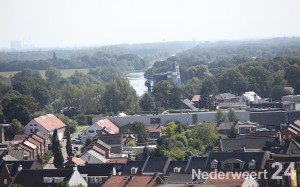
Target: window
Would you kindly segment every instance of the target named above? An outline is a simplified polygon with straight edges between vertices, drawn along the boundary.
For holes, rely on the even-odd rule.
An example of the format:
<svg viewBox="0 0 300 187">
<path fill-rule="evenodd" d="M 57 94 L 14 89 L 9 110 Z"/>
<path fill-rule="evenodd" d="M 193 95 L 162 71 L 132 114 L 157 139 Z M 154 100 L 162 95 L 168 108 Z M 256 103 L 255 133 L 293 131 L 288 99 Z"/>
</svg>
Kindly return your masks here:
<svg viewBox="0 0 300 187">
<path fill-rule="evenodd" d="M 130 129 L 124 129 L 123 132 L 126 133 L 131 133 Z"/>
<path fill-rule="evenodd" d="M 88 133 L 95 133 L 95 130 L 88 130 Z"/>
<path fill-rule="evenodd" d="M 215 169 L 216 168 L 217 168 L 218 161 L 217 160 L 213 160 L 211 163 L 211 168 Z"/>
<path fill-rule="evenodd" d="M 136 174 L 137 173 L 137 169 L 139 168 L 132 167 L 131 170 L 131 174 Z"/>
<path fill-rule="evenodd" d="M 241 169 L 240 164 L 241 163 L 233 163 L 233 169 Z"/>
<path fill-rule="evenodd" d="M 175 167 L 173 170 L 174 173 L 179 173 L 181 169 L 180 167 Z"/>
<path fill-rule="evenodd" d="M 30 129 L 30 133 L 33 133 L 35 131 L 32 129 Z"/>
<path fill-rule="evenodd" d="M 32 124 L 29 125 L 32 126 Z"/>
<path fill-rule="evenodd" d="M 160 124 L 161 122 L 161 118 L 150 118 L 150 124 Z"/>
<path fill-rule="evenodd" d="M 37 126 L 37 124 L 34 124 L 34 126 Z"/>
<path fill-rule="evenodd" d="M 300 162 L 298 162 L 297 165 L 297 169 L 300 169 Z"/>
<path fill-rule="evenodd" d="M 100 131 L 101 130 L 96 130 L 96 133 L 99 133 Z"/>
<path fill-rule="evenodd" d="M 225 163 L 225 165 L 224 169 L 232 169 L 232 164 L 230 163 Z"/>
<path fill-rule="evenodd" d="M 249 169 L 255 169 L 255 160 L 252 159 L 249 163 Z"/>
<path fill-rule="evenodd" d="M 4 179 L 4 185 L 7 185 L 7 179 Z"/>
</svg>

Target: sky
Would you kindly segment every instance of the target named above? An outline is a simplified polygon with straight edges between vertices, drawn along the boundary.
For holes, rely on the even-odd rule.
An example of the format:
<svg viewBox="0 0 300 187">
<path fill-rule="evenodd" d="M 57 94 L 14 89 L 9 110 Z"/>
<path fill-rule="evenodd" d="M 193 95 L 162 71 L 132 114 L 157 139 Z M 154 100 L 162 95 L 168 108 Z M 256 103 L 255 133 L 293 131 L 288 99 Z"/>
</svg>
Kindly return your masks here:
<svg viewBox="0 0 300 187">
<path fill-rule="evenodd" d="M 126 43 L 139 43 L 181 41 L 206 41 L 252 39 L 282 37 L 300 36 L 300 0 L 295 0 L 0 0 L 0 48 L 10 48 L 10 41 L 18 40 L 25 44 L 34 44 L 37 48 L 54 47 L 72 47 L 106 45 Z"/>
</svg>

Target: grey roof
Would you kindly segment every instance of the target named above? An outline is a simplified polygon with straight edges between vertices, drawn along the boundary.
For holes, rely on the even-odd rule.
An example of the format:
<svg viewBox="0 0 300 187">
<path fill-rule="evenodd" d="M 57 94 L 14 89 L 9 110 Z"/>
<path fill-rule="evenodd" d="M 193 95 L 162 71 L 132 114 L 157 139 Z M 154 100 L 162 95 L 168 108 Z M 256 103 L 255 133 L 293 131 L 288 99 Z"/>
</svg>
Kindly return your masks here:
<svg viewBox="0 0 300 187">
<path fill-rule="evenodd" d="M 28 161 L 3 161 L 0 166 L 0 172 L 6 163 L 7 167 L 8 165 L 8 168 L 10 171 L 11 176 L 13 177 L 17 174 L 18 170 L 18 167 L 21 165 L 23 169 L 32 169 L 33 166 L 36 161 L 30 160 Z"/>
<path fill-rule="evenodd" d="M 208 157 L 206 165 L 206 169 L 209 170 L 213 169 L 215 168 L 211 168 L 211 162 L 214 160 L 218 161 L 217 162 L 217 168 L 215 169 L 222 170 L 221 164 L 222 162 L 227 160 L 228 159 L 237 159 L 242 161 L 243 163 L 244 161 L 244 170 L 249 170 L 249 162 L 253 160 L 255 161 L 255 168 L 250 170 L 257 170 L 264 169 L 266 161 L 267 159 L 268 161 L 269 157 L 268 152 L 211 152 Z"/>
<path fill-rule="evenodd" d="M 171 160 L 171 158 L 167 157 L 148 157 L 143 168 L 142 173 L 157 173 L 162 172 L 164 175 L 166 171 L 169 164 Z"/>
<path fill-rule="evenodd" d="M 278 153 L 281 154 L 291 155 L 292 154 L 300 154 L 300 146 L 296 141 L 292 139 L 293 140 L 288 140 L 285 144 L 279 151 Z"/>
<path fill-rule="evenodd" d="M 187 165 L 188 161 L 184 160 L 185 161 L 179 160 L 181 161 L 175 160 L 172 161 L 171 160 L 169 164 L 166 172 L 165 175 L 167 176 L 171 175 L 169 174 L 174 172 L 174 168 L 177 167 L 177 168 L 181 168 L 179 173 L 183 173 Z"/>
<path fill-rule="evenodd" d="M 207 157 L 190 157 L 189 159 L 186 167 L 185 170 L 186 173 L 192 173 L 193 168 L 194 169 L 197 170 L 199 169 L 203 171 L 205 168 L 207 160 Z"/>
<path fill-rule="evenodd" d="M 122 171 L 122 175 L 131 175 L 131 168 L 133 167 L 138 168 L 137 173 L 137 174 L 141 174 L 141 171 L 145 163 L 145 161 L 127 161 L 127 162 L 124 167 Z"/>
<path fill-rule="evenodd" d="M 229 93 L 222 93 L 220 94 L 215 96 L 216 99 L 218 100 L 222 100 L 226 98 L 227 99 L 236 98 L 237 96 L 233 94 Z"/>
<path fill-rule="evenodd" d="M 250 121 L 259 123 L 261 125 L 278 125 L 287 123 L 288 116 L 286 111 L 264 111 L 262 112 L 250 112 Z"/>
<path fill-rule="evenodd" d="M 55 169 L 35 170 L 28 170 L 24 169 L 20 171 L 20 172 L 16 177 L 13 183 L 14 184 L 22 184 L 22 186 L 27 187 L 31 187 L 50 186 L 58 186 L 55 184 L 45 185 L 44 181 L 44 177 L 52 177 L 50 178 L 57 177 L 63 177 L 64 179 L 64 181 L 69 181 L 74 171 L 71 169 Z M 30 179 L 32 180 L 27 180 Z"/>
<path fill-rule="evenodd" d="M 8 155 L 9 155 L 17 159 L 18 160 L 23 160 L 24 154 L 24 150 L 22 149 L 10 149 L 8 153 Z"/>
<path fill-rule="evenodd" d="M 192 176 L 192 175 L 188 173 L 189 174 L 185 173 L 171 173 L 168 178 L 166 183 L 169 184 L 200 184 L 204 182 L 206 180 L 202 179 L 198 179 L 196 177 L 193 181 Z"/>
<path fill-rule="evenodd" d="M 80 174 L 87 174 L 89 176 L 110 176 L 108 175 L 113 174 L 113 169 L 114 165 L 110 164 L 88 164 L 84 166 L 77 166 L 78 170 Z"/>
<path fill-rule="evenodd" d="M 220 139 L 220 151 L 228 152 L 237 151 L 239 150 L 242 151 L 243 147 L 247 150 L 251 149 L 262 150 L 265 148 L 278 147 L 280 147 L 279 137 L 264 137 L 254 136 L 250 136 L 248 137 L 242 138 L 236 139 L 238 138 L 230 139 L 223 139 L 225 140 Z"/>
<path fill-rule="evenodd" d="M 194 103 L 188 99 L 184 99 L 182 102 L 191 109 L 193 110 L 197 110 L 197 108 L 193 105 Z"/>
</svg>

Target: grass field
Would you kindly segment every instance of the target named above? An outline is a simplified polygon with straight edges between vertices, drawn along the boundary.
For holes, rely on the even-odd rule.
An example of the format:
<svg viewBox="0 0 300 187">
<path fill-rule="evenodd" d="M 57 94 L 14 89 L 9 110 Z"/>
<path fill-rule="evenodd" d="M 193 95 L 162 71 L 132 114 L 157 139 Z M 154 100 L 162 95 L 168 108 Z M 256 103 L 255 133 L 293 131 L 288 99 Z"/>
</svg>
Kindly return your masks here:
<svg viewBox="0 0 300 187">
<path fill-rule="evenodd" d="M 85 130 L 89 127 L 91 127 L 89 125 L 81 126 L 78 125 L 76 129 L 76 132 L 81 132 Z"/>
<path fill-rule="evenodd" d="M 67 78 L 73 75 L 75 72 L 76 71 L 86 74 L 88 73 L 89 69 L 62 69 L 60 70 L 61 72 L 63 77 L 66 78 Z M 0 76 L 1 75 L 5 77 L 13 76 L 15 74 L 19 72 L 20 71 L 13 71 L 11 72 L 0 72 Z M 45 75 L 45 70 L 41 70 L 39 71 L 43 78 Z"/>
</svg>

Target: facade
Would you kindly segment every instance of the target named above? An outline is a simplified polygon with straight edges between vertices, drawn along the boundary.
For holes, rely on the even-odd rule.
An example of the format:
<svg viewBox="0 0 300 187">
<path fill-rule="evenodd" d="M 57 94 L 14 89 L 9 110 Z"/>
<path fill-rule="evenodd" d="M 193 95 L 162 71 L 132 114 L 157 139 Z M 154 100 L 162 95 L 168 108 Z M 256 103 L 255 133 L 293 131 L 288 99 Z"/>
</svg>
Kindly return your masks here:
<svg viewBox="0 0 300 187">
<path fill-rule="evenodd" d="M 109 134 L 118 134 L 119 132 L 119 127 L 114 124 L 108 119 L 101 119 L 93 123 L 93 125 L 91 126 L 82 133 L 82 139 L 83 143 L 87 138 L 92 138 L 96 135 L 102 130 L 104 130 Z"/>
<path fill-rule="evenodd" d="M 58 136 L 59 140 L 62 140 L 63 138 L 66 125 L 59 119 L 54 115 L 52 114 L 46 114 L 48 115 L 40 116 L 38 117 L 33 119 L 25 126 L 24 133 L 28 135 L 33 133 L 37 131 L 44 135 L 52 135 L 55 129 L 57 129 Z"/>
<path fill-rule="evenodd" d="M 123 126 L 136 121 L 144 123 L 144 125 L 148 126 L 159 125 L 165 126 L 170 121 L 176 121 L 182 123 L 182 124 L 191 125 L 198 123 L 209 122 L 214 123 L 216 119 L 215 117 L 216 113 L 216 111 L 212 111 L 214 112 L 206 112 L 184 113 L 174 113 L 170 114 L 146 115 L 136 115 L 132 116 L 116 117 L 109 117 L 109 121 L 110 120 L 115 124 L 121 128 Z M 240 121 L 246 121 L 246 120 L 250 121 L 250 113 L 249 111 L 241 110 L 236 110 L 235 112 Z M 93 118 L 93 122 L 97 121 L 102 118 Z M 228 111 L 224 111 L 224 114 L 227 115 Z"/>
<path fill-rule="evenodd" d="M 154 74 L 152 79 L 153 79 L 154 84 L 160 81 L 167 80 L 171 83 L 176 86 L 179 86 L 181 84 L 181 80 L 180 75 L 179 66 L 176 61 L 170 64 L 170 71 L 164 73 L 158 74 Z"/>
</svg>

